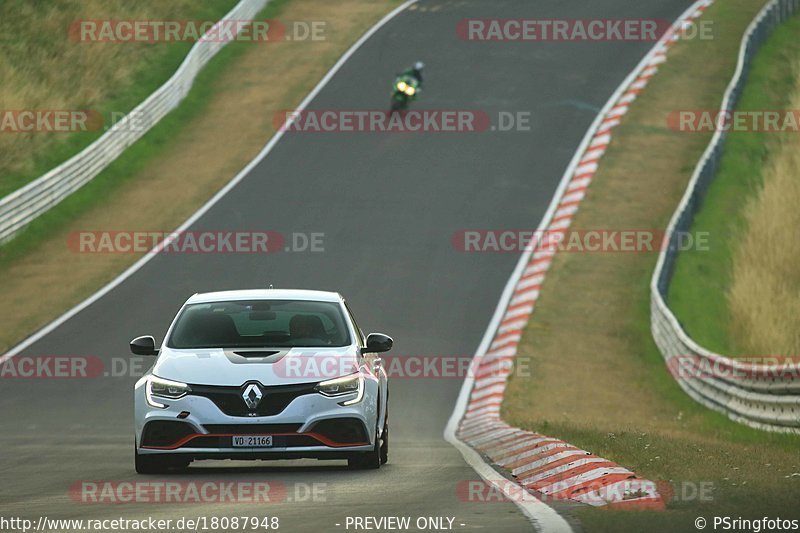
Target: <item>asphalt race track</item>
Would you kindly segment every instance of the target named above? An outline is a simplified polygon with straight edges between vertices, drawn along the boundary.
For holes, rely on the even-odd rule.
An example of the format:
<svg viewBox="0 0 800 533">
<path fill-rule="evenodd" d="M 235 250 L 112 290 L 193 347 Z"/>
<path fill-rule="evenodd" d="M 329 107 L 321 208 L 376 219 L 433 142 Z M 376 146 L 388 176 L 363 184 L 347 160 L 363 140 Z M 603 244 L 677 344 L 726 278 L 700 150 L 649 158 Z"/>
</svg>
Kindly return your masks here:
<svg viewBox="0 0 800 533">
<path fill-rule="evenodd" d="M 104 297 L 25 350 L 22 355 L 95 355 L 108 362 L 128 359 L 127 341 L 140 334 L 154 334 L 159 342 L 178 307 L 192 293 L 210 290 L 274 286 L 336 290 L 346 296 L 365 331 L 383 331 L 395 337 L 394 354 L 471 356 L 479 345 L 518 253 L 460 253 L 450 241 L 458 229 L 536 229 L 568 163 L 596 113 L 653 43 L 644 42 L 498 43 L 465 42 L 456 36 L 457 21 L 472 17 L 570 19 L 642 17 L 673 20 L 691 3 L 687 0 L 599 1 L 553 0 L 429 0 L 398 15 L 364 44 L 311 103 L 311 109 L 387 109 L 392 75 L 418 58 L 426 62 L 425 90 L 414 109 L 468 109 L 485 111 L 496 120 L 498 111 L 531 111 L 531 131 L 464 133 L 288 133 L 248 176 L 194 225 L 191 230 L 324 232 L 324 252 L 257 254 L 161 254 Z M 142 480 L 133 471 L 132 390 L 136 376 L 70 380 L 10 379 L 0 381 L 0 507 L 6 516 L 65 518 L 278 515 L 283 531 L 342 531 L 346 516 L 454 516 L 456 530 L 521 531 L 532 526 L 513 503 L 463 503 L 455 492 L 459 481 L 478 478 L 456 450 L 442 439 L 461 385 L 461 379 L 395 379 L 391 384 L 391 445 L 389 465 L 378 471 L 347 471 L 341 462 L 196 463 L 187 474 L 168 476 L 177 479 L 266 480 L 285 483 L 292 501 L 270 504 L 82 504 L 69 498 L 69 487 L 79 480 Z M 325 501 L 300 502 L 293 487 L 322 483 Z"/>
</svg>

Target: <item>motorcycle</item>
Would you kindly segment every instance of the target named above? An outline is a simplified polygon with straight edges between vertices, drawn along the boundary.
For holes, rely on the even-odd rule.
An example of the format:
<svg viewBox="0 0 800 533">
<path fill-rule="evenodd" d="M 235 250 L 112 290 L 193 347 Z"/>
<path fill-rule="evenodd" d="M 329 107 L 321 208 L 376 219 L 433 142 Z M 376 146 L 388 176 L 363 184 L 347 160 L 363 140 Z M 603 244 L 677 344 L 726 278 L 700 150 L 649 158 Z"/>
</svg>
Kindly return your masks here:
<svg viewBox="0 0 800 533">
<path fill-rule="evenodd" d="M 391 111 L 394 112 L 406 109 L 409 103 L 415 99 L 420 89 L 418 80 L 412 76 L 406 75 L 402 75 L 395 79 L 393 86 L 393 91 L 391 101 Z"/>
</svg>

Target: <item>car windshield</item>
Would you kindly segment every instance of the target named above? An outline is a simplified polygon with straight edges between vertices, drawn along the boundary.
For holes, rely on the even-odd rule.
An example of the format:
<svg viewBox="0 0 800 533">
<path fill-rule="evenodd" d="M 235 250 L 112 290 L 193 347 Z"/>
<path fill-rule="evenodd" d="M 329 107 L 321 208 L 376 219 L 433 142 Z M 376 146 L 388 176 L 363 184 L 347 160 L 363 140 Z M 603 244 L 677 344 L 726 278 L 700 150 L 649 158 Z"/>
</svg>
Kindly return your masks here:
<svg viewBox="0 0 800 533">
<path fill-rule="evenodd" d="M 255 300 L 251 301 L 232 301 L 190 304 L 185 307 L 178 318 L 166 346 L 178 349 L 272 347 L 340 347 L 350 344 L 350 337 L 340 305 L 332 302 L 282 300 Z"/>
</svg>

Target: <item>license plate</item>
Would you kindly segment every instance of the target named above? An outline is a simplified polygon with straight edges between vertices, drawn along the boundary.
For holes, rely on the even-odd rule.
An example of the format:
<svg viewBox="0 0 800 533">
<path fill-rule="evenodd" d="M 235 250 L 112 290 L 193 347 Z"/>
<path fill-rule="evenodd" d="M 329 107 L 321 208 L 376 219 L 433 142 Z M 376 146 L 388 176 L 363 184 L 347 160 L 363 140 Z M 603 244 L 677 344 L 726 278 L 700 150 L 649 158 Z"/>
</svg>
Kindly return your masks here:
<svg viewBox="0 0 800 533">
<path fill-rule="evenodd" d="M 242 436 L 233 436 L 233 447 L 273 447 L 273 436 L 250 436 L 244 435 Z"/>
</svg>

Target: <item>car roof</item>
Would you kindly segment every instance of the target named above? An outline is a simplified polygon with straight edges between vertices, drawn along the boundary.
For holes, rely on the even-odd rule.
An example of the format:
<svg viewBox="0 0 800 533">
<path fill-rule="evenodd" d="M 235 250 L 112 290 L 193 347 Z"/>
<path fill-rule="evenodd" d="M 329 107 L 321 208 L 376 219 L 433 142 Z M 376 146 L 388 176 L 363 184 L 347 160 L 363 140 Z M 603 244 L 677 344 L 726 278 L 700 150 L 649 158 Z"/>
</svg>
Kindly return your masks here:
<svg viewBox="0 0 800 533">
<path fill-rule="evenodd" d="M 234 290 L 200 293 L 195 294 L 187 300 L 186 304 L 239 300 L 300 300 L 334 302 L 339 302 L 343 299 L 339 293 L 326 291 L 297 289 L 250 289 L 246 290 Z"/>
</svg>

